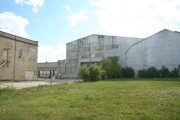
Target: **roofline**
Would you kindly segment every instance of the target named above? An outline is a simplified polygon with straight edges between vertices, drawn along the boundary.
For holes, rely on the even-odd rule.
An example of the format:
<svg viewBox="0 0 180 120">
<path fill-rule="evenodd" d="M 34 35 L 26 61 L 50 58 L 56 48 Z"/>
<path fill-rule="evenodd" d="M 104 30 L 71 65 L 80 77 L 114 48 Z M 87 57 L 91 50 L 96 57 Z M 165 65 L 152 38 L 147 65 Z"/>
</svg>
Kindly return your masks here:
<svg viewBox="0 0 180 120">
<path fill-rule="evenodd" d="M 68 44 L 72 42 L 77 41 L 81 39 L 86 38 L 90 36 L 104 36 L 113 37 L 117 37 L 128 38 L 132 38 L 143 39 L 145 38 L 133 37 L 128 37 L 122 36 L 110 35 L 96 34 L 93 34 L 86 36 L 72 41 L 65 44 Z"/>
<path fill-rule="evenodd" d="M 139 43 L 144 41 L 153 36 L 165 30 L 172 32 L 176 32 L 180 33 L 180 32 L 176 31 L 172 31 L 168 29 L 164 29 L 160 31 L 156 33 L 155 33 L 152 35 L 137 42 L 129 46 L 125 52 L 125 56 L 126 54 L 131 48 L 132 47 L 137 44 L 139 44 Z"/>
<path fill-rule="evenodd" d="M 38 63 L 36 64 L 49 64 L 58 63 L 56 62 L 40 62 Z"/>
<path fill-rule="evenodd" d="M 12 34 L 6 32 L 0 31 L 0 33 L 3 33 L 1 34 L 0 35 L 0 37 L 2 37 L 10 39 L 15 41 L 24 43 L 29 44 L 34 46 L 38 46 L 38 41 L 35 41 L 25 38 Z M 13 38 L 9 37 L 2 34 L 4 34 L 9 35 L 13 37 L 15 38 Z M 31 41 L 32 42 L 36 42 L 36 44 L 31 43 L 27 42 L 25 42 L 27 41 Z M 24 39 L 25 41 L 24 41 L 18 40 L 18 38 Z"/>
</svg>

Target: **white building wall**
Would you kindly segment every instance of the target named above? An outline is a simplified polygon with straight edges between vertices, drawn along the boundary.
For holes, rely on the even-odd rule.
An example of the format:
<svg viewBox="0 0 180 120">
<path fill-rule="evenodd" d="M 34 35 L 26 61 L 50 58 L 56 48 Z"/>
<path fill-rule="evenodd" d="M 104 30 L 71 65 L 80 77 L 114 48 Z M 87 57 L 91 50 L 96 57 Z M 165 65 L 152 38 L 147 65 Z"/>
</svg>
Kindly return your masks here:
<svg viewBox="0 0 180 120">
<path fill-rule="evenodd" d="M 100 62 L 104 55 L 105 58 L 109 57 L 113 57 L 115 56 L 119 57 L 119 64 L 123 67 L 127 66 L 126 65 L 125 52 L 128 47 L 132 44 L 143 39 L 138 38 L 120 37 L 115 36 L 95 35 L 90 35 L 92 36 L 88 36 L 66 44 L 66 60 L 58 61 L 58 65 L 59 73 L 62 73 L 64 70 L 64 77 L 69 78 L 74 78 L 78 70 L 78 67 L 82 65 L 80 64 L 86 63 L 90 63 L 90 58 L 91 56 L 91 61 L 92 63 L 96 62 Z M 62 68 L 65 66 L 66 66 L 66 68 Z"/>
<path fill-rule="evenodd" d="M 127 66 L 129 66 L 133 68 L 136 72 L 141 69 L 146 69 L 150 67 L 155 67 L 160 70 L 163 65 L 166 66 L 171 72 L 174 68 L 178 68 L 178 65 L 180 65 L 180 33 L 171 31 L 165 29 L 143 40 L 142 41 L 132 45 L 129 48 L 126 52 L 126 60 Z"/>
</svg>

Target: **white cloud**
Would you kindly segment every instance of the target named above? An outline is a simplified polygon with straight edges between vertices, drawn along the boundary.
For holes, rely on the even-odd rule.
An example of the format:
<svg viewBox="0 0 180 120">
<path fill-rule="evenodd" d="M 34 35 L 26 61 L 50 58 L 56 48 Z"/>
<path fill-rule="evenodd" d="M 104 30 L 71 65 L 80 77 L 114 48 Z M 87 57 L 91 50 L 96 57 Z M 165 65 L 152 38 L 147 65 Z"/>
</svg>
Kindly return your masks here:
<svg viewBox="0 0 180 120">
<path fill-rule="evenodd" d="M 43 45 L 39 45 L 38 50 L 38 62 L 46 62 L 44 61 L 53 62 L 57 62 L 57 60 L 65 59 L 66 57 L 66 45 L 64 44 L 58 44 L 58 46 L 53 46 Z"/>
<path fill-rule="evenodd" d="M 28 5 L 32 5 L 34 7 L 33 10 L 34 12 L 38 12 L 40 10 L 36 7 L 40 6 L 38 7 L 42 7 L 42 5 L 44 2 L 44 0 L 15 0 L 16 3 L 20 4 L 24 4 L 24 3 Z"/>
<path fill-rule="evenodd" d="M 73 27 L 81 21 L 87 21 L 88 17 L 86 14 L 89 12 L 86 11 L 81 11 L 80 13 L 76 13 L 68 16 L 67 17 L 68 20 L 69 18 L 70 22 L 68 25 L 68 26 Z"/>
<path fill-rule="evenodd" d="M 108 34 L 127 36 L 142 37 L 146 37 L 152 34 L 165 28 L 173 30 L 178 30 L 177 25 L 172 21 L 175 21 L 180 22 L 180 9 L 178 9 L 180 2 L 179 0 L 97 0 L 91 1 L 93 0 L 89 0 L 89 3 L 97 7 L 96 13 L 98 21 L 102 27 L 107 33 Z"/>
<path fill-rule="evenodd" d="M 26 19 L 20 16 L 17 16 L 10 12 L 3 12 L 5 13 L 0 13 L 0 30 L 6 32 L 17 35 L 22 37 L 29 38 L 30 36 L 26 33 L 25 28 L 29 23 L 30 22 Z"/>
<path fill-rule="evenodd" d="M 68 10 L 70 10 L 70 6 L 66 5 L 63 7 L 66 8 Z"/>
</svg>

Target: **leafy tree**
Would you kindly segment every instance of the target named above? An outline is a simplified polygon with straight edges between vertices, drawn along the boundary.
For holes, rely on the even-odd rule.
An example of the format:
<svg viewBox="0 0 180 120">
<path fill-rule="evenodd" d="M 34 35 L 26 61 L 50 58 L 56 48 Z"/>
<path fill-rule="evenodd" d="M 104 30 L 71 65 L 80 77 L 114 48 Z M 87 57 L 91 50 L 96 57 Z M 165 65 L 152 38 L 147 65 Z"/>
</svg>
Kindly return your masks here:
<svg viewBox="0 0 180 120">
<path fill-rule="evenodd" d="M 106 59 L 103 57 L 102 61 L 101 59 L 102 67 L 106 72 L 107 77 L 110 78 L 121 78 L 122 76 L 122 71 L 120 65 L 118 63 L 118 58 L 117 57 L 113 57 Z"/>
</svg>

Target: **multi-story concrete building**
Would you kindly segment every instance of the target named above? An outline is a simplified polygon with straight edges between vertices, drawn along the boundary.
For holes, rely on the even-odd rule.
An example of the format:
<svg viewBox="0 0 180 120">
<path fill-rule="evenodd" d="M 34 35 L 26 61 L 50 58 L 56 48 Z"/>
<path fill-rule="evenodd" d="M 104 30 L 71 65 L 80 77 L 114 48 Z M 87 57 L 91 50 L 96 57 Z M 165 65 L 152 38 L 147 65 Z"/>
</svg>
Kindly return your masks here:
<svg viewBox="0 0 180 120">
<path fill-rule="evenodd" d="M 34 41 L 17 36 L 3 32 L 0 31 L 0 80 L 33 80 L 37 74 L 37 60 L 38 42 L 36 41 Z"/>
<path fill-rule="evenodd" d="M 135 71 L 135 72 L 137 76 L 137 71 L 141 69 L 146 69 L 150 67 L 155 67 L 159 70 L 163 65 L 172 70 L 176 68 L 180 70 L 180 33 L 164 29 L 164 30 L 161 31 L 151 36 L 144 39 L 140 38 L 119 37 L 117 36 L 95 35 L 91 35 L 71 42 L 66 44 L 66 60 L 59 60 L 58 63 L 58 67 L 57 69 L 59 77 L 69 78 L 73 78 L 77 77 L 76 73 L 78 69 L 78 67 L 84 65 L 85 63 L 88 67 L 91 63 L 99 63 L 103 57 L 104 56 L 105 58 L 112 57 L 116 57 L 119 59 L 119 63 L 122 67 L 126 67 L 127 66 L 132 67 Z"/>
<path fill-rule="evenodd" d="M 49 78 L 53 76 L 57 76 L 57 62 L 47 62 L 43 63 L 38 63 L 37 67 L 38 73 L 38 77 L 47 78 Z"/>
</svg>

